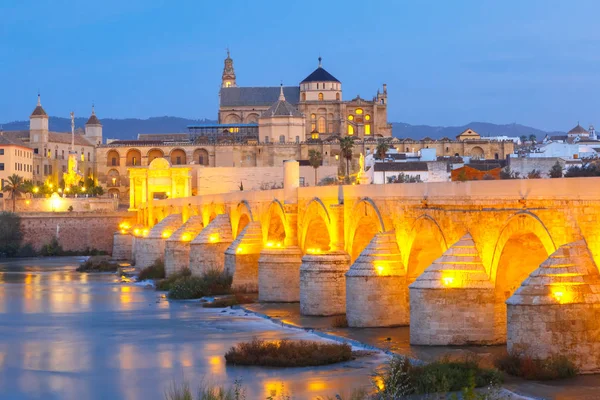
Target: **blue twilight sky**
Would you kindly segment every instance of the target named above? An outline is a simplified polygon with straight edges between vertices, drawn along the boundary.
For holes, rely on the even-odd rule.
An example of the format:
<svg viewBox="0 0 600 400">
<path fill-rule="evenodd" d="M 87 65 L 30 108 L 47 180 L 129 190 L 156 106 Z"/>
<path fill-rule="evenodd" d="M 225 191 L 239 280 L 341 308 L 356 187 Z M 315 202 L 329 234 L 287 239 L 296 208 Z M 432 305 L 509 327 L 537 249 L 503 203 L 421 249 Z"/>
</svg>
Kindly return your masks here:
<svg viewBox="0 0 600 400">
<path fill-rule="evenodd" d="M 343 98 L 371 98 L 382 83 L 388 83 L 389 121 L 436 125 L 459 125 L 474 121 L 501 123 L 517 122 L 548 130 L 568 130 L 577 123 L 600 125 L 599 75 L 600 67 L 600 1 L 594 0 L 478 0 L 312 1 L 206 1 L 114 0 L 90 1 L 42 0 L 0 0 L 0 123 L 26 119 L 34 107 L 38 88 L 42 95 L 42 102 L 49 115 L 67 117 L 71 109 L 79 116 L 88 116 L 93 101 L 100 118 L 146 117 L 167 115 L 195 118 L 216 118 L 220 79 L 226 47 L 230 46 L 239 85 L 296 85 L 317 66 L 317 57 L 322 54 L 324 67 L 343 83 Z"/>
</svg>

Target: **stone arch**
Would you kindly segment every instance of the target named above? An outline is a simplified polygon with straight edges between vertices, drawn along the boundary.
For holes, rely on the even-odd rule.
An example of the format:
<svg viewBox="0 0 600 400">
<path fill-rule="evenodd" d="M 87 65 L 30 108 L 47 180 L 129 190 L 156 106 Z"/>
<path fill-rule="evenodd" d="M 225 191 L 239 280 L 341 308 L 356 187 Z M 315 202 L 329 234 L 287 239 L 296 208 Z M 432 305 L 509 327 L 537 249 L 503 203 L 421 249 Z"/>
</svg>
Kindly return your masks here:
<svg viewBox="0 0 600 400">
<path fill-rule="evenodd" d="M 171 150 L 170 155 L 170 160 L 172 165 L 183 165 L 187 164 L 187 158 L 186 154 L 184 150 L 180 148 L 176 148 Z"/>
<path fill-rule="evenodd" d="M 120 183 L 120 175 L 117 169 L 111 168 L 107 173 L 107 184 L 110 188 L 110 186 L 115 187 L 119 185 Z"/>
<path fill-rule="evenodd" d="M 232 226 L 232 232 L 236 235 L 233 237 L 237 237 L 246 226 L 249 222 L 254 221 L 253 214 L 248 202 L 246 200 L 242 200 L 237 206 L 236 213 L 238 217 L 235 226 Z M 233 218 L 232 221 L 233 224 Z"/>
<path fill-rule="evenodd" d="M 149 165 L 154 159 L 158 158 L 162 158 L 164 157 L 164 153 L 161 149 L 155 148 L 151 148 L 147 153 L 148 161 Z"/>
<path fill-rule="evenodd" d="M 495 332 L 501 343 L 506 340 L 506 306 L 505 302 L 531 273 L 556 250 L 555 244 L 543 222 L 533 213 L 526 211 L 522 211 L 510 217 L 501 231 L 495 246 L 492 261 L 490 276 L 494 286 L 494 292 Z"/>
<path fill-rule="evenodd" d="M 120 194 L 119 190 L 115 188 L 112 188 L 108 190 L 108 194 L 110 198 L 120 198 Z"/>
<path fill-rule="evenodd" d="M 273 242 L 274 243 L 284 243 L 285 240 L 289 231 L 283 206 L 279 200 L 274 200 L 269 206 L 265 221 L 263 232 L 263 239 L 265 243 Z"/>
<path fill-rule="evenodd" d="M 196 149 L 193 154 L 193 158 L 194 162 L 200 165 L 203 165 L 208 166 L 209 164 L 209 154 L 207 150 L 202 148 L 198 149 Z"/>
<path fill-rule="evenodd" d="M 258 123 L 259 114 L 257 113 L 251 113 L 247 115 L 245 119 L 245 123 Z"/>
<path fill-rule="evenodd" d="M 302 249 L 306 252 L 310 248 L 319 249 L 322 251 L 328 251 L 331 247 L 332 230 L 331 219 L 327 209 L 321 200 L 315 197 L 307 203 L 302 221 L 301 244 Z"/>
<path fill-rule="evenodd" d="M 500 260 L 508 242 L 514 237 L 530 234 L 534 235 L 542 245 L 547 255 L 549 255 L 556 251 L 556 246 L 548 230 L 542 221 L 534 214 L 528 211 L 522 211 L 510 217 L 502 229 L 495 245 L 490 272 L 491 280 L 495 283 L 497 279 L 498 271 Z"/>
<path fill-rule="evenodd" d="M 225 117 L 224 122 L 226 124 L 238 124 L 242 122 L 242 120 L 240 116 L 236 114 L 230 114 Z"/>
<path fill-rule="evenodd" d="M 384 221 L 378 208 L 372 199 L 366 197 L 357 201 L 352 209 L 350 218 L 351 222 L 349 232 L 346 242 L 346 248 L 351 257 L 352 263 L 356 259 L 377 233 L 386 232 Z"/>
<path fill-rule="evenodd" d="M 120 165 L 120 157 L 119 153 L 116 149 L 112 149 L 107 152 L 107 166 L 115 166 L 115 167 Z"/>
<path fill-rule="evenodd" d="M 410 232 L 407 249 L 411 249 L 403 254 L 404 263 L 407 269 L 407 283 L 410 284 L 435 260 L 441 256 L 448 248 L 447 242 L 439 223 L 432 217 L 425 214 L 417 218 L 414 223 Z"/>
<path fill-rule="evenodd" d="M 141 152 L 137 149 L 129 149 L 126 154 L 126 165 L 129 166 L 140 166 L 141 164 Z"/>
<path fill-rule="evenodd" d="M 481 147 L 477 146 L 475 146 L 470 150 L 469 155 L 474 159 L 483 159 L 484 157 L 484 151 Z"/>
</svg>

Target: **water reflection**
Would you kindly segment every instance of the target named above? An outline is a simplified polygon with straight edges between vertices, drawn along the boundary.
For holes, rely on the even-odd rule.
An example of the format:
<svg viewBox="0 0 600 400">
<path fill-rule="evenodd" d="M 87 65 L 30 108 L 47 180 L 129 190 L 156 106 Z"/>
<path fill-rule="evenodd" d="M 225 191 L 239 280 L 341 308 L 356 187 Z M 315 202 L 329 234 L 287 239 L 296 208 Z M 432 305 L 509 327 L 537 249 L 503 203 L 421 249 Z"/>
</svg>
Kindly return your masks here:
<svg viewBox="0 0 600 400">
<path fill-rule="evenodd" d="M 241 311 L 222 313 L 218 310 L 204 309 L 194 302 L 169 302 L 154 291 L 130 284 L 116 283 L 114 274 L 80 274 L 75 272 L 76 259 L 25 260 L 0 266 L 0 398 L 20 400 L 27 398 L 60 399 L 163 399 L 165 389 L 173 382 L 188 381 L 194 391 L 203 379 L 216 384 L 231 384 L 240 378 L 247 389 L 247 398 L 264 398 L 272 393 L 292 393 L 298 398 L 310 398 L 334 393 L 333 388 L 368 385 L 370 369 L 380 363 L 379 359 L 370 360 L 363 370 L 359 364 L 321 368 L 277 369 L 231 367 L 226 365 L 223 355 L 235 343 L 257 337 L 269 340 L 304 338 L 304 332 L 279 330 L 276 326 L 257 318 L 244 316 Z"/>
</svg>

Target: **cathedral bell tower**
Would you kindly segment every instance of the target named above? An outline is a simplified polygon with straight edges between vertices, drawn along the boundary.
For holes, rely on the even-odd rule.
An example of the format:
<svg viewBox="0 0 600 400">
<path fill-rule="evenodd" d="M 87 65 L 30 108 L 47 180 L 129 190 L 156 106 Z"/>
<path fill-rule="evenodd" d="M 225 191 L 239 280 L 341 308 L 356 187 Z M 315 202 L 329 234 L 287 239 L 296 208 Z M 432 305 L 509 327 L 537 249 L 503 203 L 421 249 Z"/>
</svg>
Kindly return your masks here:
<svg viewBox="0 0 600 400">
<path fill-rule="evenodd" d="M 224 61 L 224 67 L 222 77 L 222 88 L 232 87 L 236 87 L 236 78 L 234 69 L 233 65 L 233 61 L 230 55 L 229 49 L 227 49 L 227 57 Z"/>
</svg>

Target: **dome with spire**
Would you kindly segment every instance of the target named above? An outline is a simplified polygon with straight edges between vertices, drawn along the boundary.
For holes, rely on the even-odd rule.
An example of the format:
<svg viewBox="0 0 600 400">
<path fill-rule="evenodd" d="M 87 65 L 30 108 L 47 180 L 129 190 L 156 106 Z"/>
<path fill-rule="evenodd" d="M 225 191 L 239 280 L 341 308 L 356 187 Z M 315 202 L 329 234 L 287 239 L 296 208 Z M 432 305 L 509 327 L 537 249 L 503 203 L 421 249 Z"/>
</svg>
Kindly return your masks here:
<svg viewBox="0 0 600 400">
<path fill-rule="evenodd" d="M 314 82 L 335 82 L 339 83 L 341 82 L 337 79 L 322 67 L 322 57 L 318 57 L 319 63 L 318 68 L 311 73 L 311 74 L 301 81 L 301 83 Z"/>
<path fill-rule="evenodd" d="M 299 117 L 303 117 L 302 113 L 300 113 L 298 109 L 290 103 L 286 101 L 283 91 L 283 84 L 280 88 L 280 93 L 278 101 L 275 103 L 268 109 L 262 113 L 262 117 L 273 117 L 284 116 Z"/>
<path fill-rule="evenodd" d="M 36 108 L 33 111 L 31 115 L 32 117 L 36 116 L 39 117 L 47 117 L 47 114 L 41 105 L 41 97 L 39 93 L 38 96 L 37 104 Z"/>
<path fill-rule="evenodd" d="M 568 132 L 568 135 L 586 135 L 590 133 L 578 123 L 577 126 L 572 129 Z"/>
<path fill-rule="evenodd" d="M 92 107 L 92 111 L 91 115 L 86 123 L 86 125 L 102 125 L 100 121 L 97 117 L 95 113 L 95 109 L 93 105 Z"/>
</svg>

